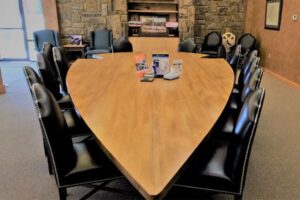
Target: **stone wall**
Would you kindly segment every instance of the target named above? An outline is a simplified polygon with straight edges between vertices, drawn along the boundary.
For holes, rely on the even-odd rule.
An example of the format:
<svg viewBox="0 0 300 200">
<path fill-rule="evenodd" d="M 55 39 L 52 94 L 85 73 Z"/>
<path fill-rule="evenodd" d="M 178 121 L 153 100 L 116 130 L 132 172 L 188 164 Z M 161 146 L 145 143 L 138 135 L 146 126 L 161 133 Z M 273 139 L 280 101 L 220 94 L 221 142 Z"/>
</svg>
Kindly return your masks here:
<svg viewBox="0 0 300 200">
<path fill-rule="evenodd" d="M 206 35 L 212 31 L 216 31 L 222 34 L 228 31 L 234 33 L 238 37 L 244 33 L 245 20 L 246 14 L 246 0 L 194 0 L 195 14 L 195 31 L 194 35 L 196 43 L 201 43 Z"/>
<path fill-rule="evenodd" d="M 244 28 L 246 8 L 246 0 L 179 0 L 179 34 L 180 40 L 188 38 L 193 38 L 197 44 L 202 43 L 204 36 L 212 31 L 219 31 L 221 34 L 228 31 L 233 32 L 238 37 L 244 32 Z M 71 34 L 82 34 L 87 41 L 89 32 L 93 30 L 106 28 L 113 30 L 114 39 L 120 36 L 127 36 L 128 32 L 127 0 L 57 0 L 59 24 L 60 24 L 60 31 L 62 35 L 63 43 L 67 43 Z"/>
<path fill-rule="evenodd" d="M 195 26 L 195 7 L 193 1 L 194 0 L 179 0 L 179 37 L 181 41 L 188 38 L 194 38 Z"/>
<path fill-rule="evenodd" d="M 113 8 L 112 9 L 113 11 L 111 16 L 109 16 L 108 21 L 107 28 L 113 31 L 113 34 L 114 38 L 117 38 L 121 36 L 128 36 L 128 21 L 127 4 L 127 0 L 112 0 L 112 4 Z"/>
<path fill-rule="evenodd" d="M 108 29 L 113 30 L 113 34 L 115 38 L 127 34 L 127 1 L 125 0 L 57 0 L 59 27 L 62 39 L 62 43 L 68 43 L 70 39 L 70 34 L 79 34 L 84 36 L 84 40 L 88 40 L 89 34 L 92 30 L 103 29 Z"/>
</svg>

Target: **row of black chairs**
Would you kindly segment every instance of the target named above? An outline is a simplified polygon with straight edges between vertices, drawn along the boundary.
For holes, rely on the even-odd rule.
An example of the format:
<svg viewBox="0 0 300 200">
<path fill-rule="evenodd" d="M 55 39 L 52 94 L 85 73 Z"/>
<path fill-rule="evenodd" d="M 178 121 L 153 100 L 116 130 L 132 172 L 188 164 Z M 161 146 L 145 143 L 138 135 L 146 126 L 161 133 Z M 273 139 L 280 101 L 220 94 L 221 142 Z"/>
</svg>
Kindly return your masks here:
<svg viewBox="0 0 300 200">
<path fill-rule="evenodd" d="M 180 43 L 178 47 L 178 51 L 182 52 L 199 53 L 206 54 L 213 58 L 225 58 L 229 60 L 231 60 L 233 56 L 237 53 L 239 53 L 239 61 L 246 57 L 247 57 L 248 53 L 256 49 L 257 47 L 257 42 L 254 36 L 249 33 L 246 33 L 241 36 L 238 40 L 237 44 L 232 47 L 230 52 L 227 55 L 224 47 L 222 43 L 222 36 L 217 32 L 210 32 L 210 33 L 206 35 L 203 42 L 201 46 L 198 47 L 193 41 L 192 39 L 187 39 Z"/>
<path fill-rule="evenodd" d="M 116 169 L 99 147 L 96 141 L 93 139 L 91 131 L 82 119 L 80 115 L 73 105 L 66 86 L 66 75 L 69 68 L 69 64 L 62 49 L 55 47 L 50 43 L 44 43 L 42 52 L 37 54 L 38 66 L 39 75 L 32 67 L 25 66 L 23 70 L 37 111 L 42 132 L 44 148 L 49 170 L 49 174 L 54 174 L 58 189 L 60 199 L 66 199 L 67 193 L 67 188 L 82 185 L 89 185 L 95 183 L 102 183 L 94 188 L 91 192 L 84 196 L 85 199 L 99 189 L 118 191 L 120 190 L 104 187 L 107 183 L 113 180 L 118 179 L 123 177 L 121 173 Z"/>
<path fill-rule="evenodd" d="M 83 132 L 89 135 L 87 136 L 74 136 L 72 133 L 65 117 L 65 113 L 60 108 L 55 98 L 48 89 L 46 89 L 41 83 L 34 83 L 30 88 L 37 112 L 42 132 L 46 157 L 48 161 L 49 172 L 54 175 L 58 190 L 60 199 L 62 200 L 66 199 L 67 193 L 67 188 L 87 185 L 94 186 L 93 190 L 85 195 L 82 199 L 85 199 L 91 195 L 96 191 L 100 189 L 111 191 L 118 191 L 120 190 L 105 186 L 110 182 L 124 177 L 119 171 L 107 157 L 93 138 L 94 137 L 89 137 L 90 133 Z M 29 70 L 28 66 L 24 71 Z M 80 131 L 77 128 L 76 131 Z"/>
<path fill-rule="evenodd" d="M 72 103 L 68 94 L 68 89 L 66 83 L 66 79 L 67 73 L 70 67 L 71 63 L 68 59 L 67 55 L 62 47 L 57 47 L 53 45 L 49 42 L 45 42 L 41 52 L 37 53 L 37 60 L 40 73 L 43 81 L 45 85 L 51 92 L 59 102 L 60 105 L 65 104 L 72 107 Z M 117 52 L 132 52 L 132 46 L 128 39 L 121 37 L 114 42 L 114 45 Z"/>
<path fill-rule="evenodd" d="M 235 84 L 228 102 L 223 112 L 206 139 L 199 147 L 195 154 L 191 157 L 188 167 L 186 168 L 176 184 L 177 187 L 189 190 L 203 191 L 208 192 L 233 194 L 235 198 L 241 200 L 245 183 L 248 163 L 254 138 L 259 120 L 264 101 L 265 91 L 260 85 L 263 75 L 263 70 L 259 65 L 260 59 L 257 55 L 257 51 L 255 50 L 248 54 L 246 61 L 243 65 L 239 74 L 237 83 Z"/>
<path fill-rule="evenodd" d="M 91 58 L 96 54 L 108 53 L 117 52 L 132 52 L 133 49 L 131 44 L 128 39 L 124 37 L 120 37 L 114 41 L 112 32 L 113 31 L 104 29 L 105 30 L 101 30 L 91 31 L 90 34 L 90 40 L 89 45 L 86 49 L 85 57 Z M 54 47 L 60 47 L 59 36 L 58 32 L 52 30 L 46 29 L 44 30 L 40 30 L 33 33 L 35 48 L 37 52 L 42 52 L 43 48 L 43 44 L 46 42 L 51 43 Z"/>
<path fill-rule="evenodd" d="M 229 62 L 236 73 L 237 81 L 233 89 L 232 94 L 224 111 L 206 140 L 196 152 L 196 155 L 192 157 L 190 167 L 185 170 L 182 176 L 176 185 L 179 187 L 208 191 L 229 193 L 236 195 L 236 199 L 241 199 L 244 186 L 248 160 L 251 152 L 251 148 L 263 103 L 265 93 L 264 89 L 260 88 L 260 84 L 263 74 L 263 70 L 259 66 L 260 59 L 256 50 L 247 55 L 246 60 L 242 66 L 239 73 L 237 69 L 237 61 Z M 31 93 L 36 106 L 42 130 L 46 157 L 48 161 L 50 175 L 54 173 L 59 191 L 61 200 L 66 197 L 66 188 L 79 185 L 88 184 L 105 180 L 113 180 L 122 176 L 115 168 L 112 168 L 113 173 L 107 172 L 105 166 L 103 171 L 98 168 L 95 173 L 99 173 L 104 176 L 95 176 L 92 172 L 95 166 L 91 164 L 87 174 L 91 174 L 91 176 L 85 174 L 87 171 L 80 171 L 82 168 L 81 163 L 77 162 L 81 155 L 77 150 L 78 146 L 82 146 L 88 150 L 84 151 L 82 155 L 90 157 L 92 159 L 99 159 L 92 156 L 99 154 L 100 149 L 97 146 L 95 140 L 90 137 L 90 131 L 74 108 L 66 90 L 63 86 L 68 68 L 68 63 L 64 59 L 63 50 L 46 43 L 38 57 L 39 70 L 41 77 L 30 67 L 24 67 L 24 72 L 26 76 Z M 103 155 L 97 163 L 106 165 L 111 167 L 112 163 Z M 60 99 L 67 95 L 70 104 L 66 106 Z M 60 153 L 64 146 L 66 146 L 66 152 L 61 155 L 55 155 Z M 73 176 L 72 172 L 78 170 L 78 174 Z M 64 137 L 56 133 L 63 133 Z M 88 176 L 88 180 L 82 177 Z M 63 70 L 61 64 L 64 63 Z M 104 189 L 105 181 L 102 188 Z M 93 179 L 94 176 L 98 178 Z"/>
<path fill-rule="evenodd" d="M 111 30 L 99 30 L 95 31 L 90 32 L 90 44 L 88 48 L 87 46 L 86 56 L 87 58 L 91 58 L 96 54 L 108 53 L 117 52 L 132 52 L 133 50 L 132 44 L 130 42 L 126 37 L 119 37 L 117 40 L 113 41 L 113 35 Z"/>
</svg>

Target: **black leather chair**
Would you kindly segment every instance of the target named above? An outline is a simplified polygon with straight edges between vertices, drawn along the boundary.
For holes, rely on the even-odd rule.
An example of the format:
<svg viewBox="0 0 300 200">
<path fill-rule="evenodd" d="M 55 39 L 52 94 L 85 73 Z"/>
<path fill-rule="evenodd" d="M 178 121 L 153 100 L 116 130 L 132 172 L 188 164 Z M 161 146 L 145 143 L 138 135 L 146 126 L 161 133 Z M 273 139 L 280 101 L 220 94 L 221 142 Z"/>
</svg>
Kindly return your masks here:
<svg viewBox="0 0 300 200">
<path fill-rule="evenodd" d="M 36 71 L 32 68 L 28 66 L 24 66 L 23 69 L 24 74 L 28 85 L 29 90 L 31 94 L 33 101 L 34 99 L 34 97 L 31 88 L 32 85 L 36 83 L 41 84 L 42 84 L 42 81 Z M 48 151 L 46 147 L 46 143 L 45 138 L 43 138 L 43 142 L 44 152 L 48 162 L 48 166 L 49 174 L 53 174 L 52 169 L 51 163 L 50 163 Z M 38 110 L 37 106 L 36 109 L 37 110 Z"/>
<path fill-rule="evenodd" d="M 110 53 L 114 51 L 113 48 L 113 40 L 112 31 L 110 30 L 99 30 L 95 31 L 92 31 L 90 34 L 90 45 L 86 50 L 86 54 L 85 54 L 87 58 L 91 58 L 96 54 Z"/>
<path fill-rule="evenodd" d="M 222 36 L 217 32 L 212 32 L 207 35 L 206 35 L 203 43 L 200 49 L 200 53 L 205 54 L 206 54 L 210 57 L 215 58 L 226 58 L 226 53 L 225 49 L 222 44 Z"/>
<path fill-rule="evenodd" d="M 59 46 L 60 44 L 59 40 L 59 36 L 58 32 L 48 29 L 44 29 L 46 30 L 40 30 L 33 32 L 33 37 L 34 41 L 35 49 L 37 52 L 41 52 L 43 47 L 43 45 L 45 42 L 49 42 L 50 43 L 54 46 Z"/>
<path fill-rule="evenodd" d="M 216 123 L 214 127 L 214 129 L 221 130 L 225 133 L 229 133 L 233 131 L 235 123 L 236 123 L 238 116 L 239 113 L 242 106 L 249 94 L 259 88 L 263 75 L 263 69 L 261 68 L 257 68 L 252 74 L 251 72 L 250 80 L 248 80 L 243 89 L 240 93 L 232 93 L 226 106 L 223 112 Z M 228 135 L 223 135 L 221 136 L 225 137 Z"/>
<path fill-rule="evenodd" d="M 72 187 L 97 183 L 106 182 L 124 177 L 122 175 L 110 161 L 92 138 L 85 139 L 77 142 L 73 142 L 68 129 L 66 122 L 60 109 L 53 95 L 44 87 L 37 83 L 32 86 L 32 90 L 35 98 L 35 103 L 39 113 L 39 119 L 42 129 L 42 133 L 46 141 L 47 148 L 49 153 L 50 160 L 52 164 L 56 182 L 61 200 L 66 199 L 67 192 L 67 188 Z"/>
<path fill-rule="evenodd" d="M 260 68 L 259 63 L 260 65 L 260 59 L 261 61 L 260 57 L 256 57 L 253 61 L 252 63 L 246 72 L 244 76 L 243 82 L 244 86 L 250 79 L 252 75 L 255 71 L 256 69 Z"/>
<path fill-rule="evenodd" d="M 246 33 L 244 34 L 239 38 L 238 43 L 239 45 L 240 43 L 242 47 L 241 51 L 242 49 L 241 53 L 244 55 L 246 55 L 250 52 L 256 49 L 256 44 L 257 46 L 256 42 L 257 42 L 255 37 L 251 34 L 250 33 Z"/>
<path fill-rule="evenodd" d="M 184 52 L 195 53 L 197 49 L 197 45 L 194 43 L 192 39 L 187 39 L 183 41 L 179 44 L 178 49 L 179 52 Z"/>
<path fill-rule="evenodd" d="M 68 108 L 64 107 L 59 104 L 64 116 L 64 118 L 67 123 L 69 131 L 74 137 L 84 135 L 91 131 L 90 130 L 81 118 L 78 112 L 73 108 Z M 28 66 L 25 66 L 23 69 L 24 74 L 28 84 L 29 90 L 32 95 L 32 91 L 31 88 L 33 84 L 38 83 L 43 85 L 43 83 L 40 77 L 35 70 Z"/>
<path fill-rule="evenodd" d="M 263 68 L 257 68 L 250 77 L 248 83 L 247 81 L 241 93 L 238 94 L 234 93 L 231 95 L 230 100 L 230 109 L 240 109 L 243 103 L 249 94 L 253 91 L 257 89 L 260 85 L 263 75 Z"/>
<path fill-rule="evenodd" d="M 245 183 L 248 163 L 251 151 L 252 144 L 254 139 L 258 122 L 263 105 L 265 94 L 264 89 L 258 89 L 250 94 L 247 98 L 240 112 L 237 122 L 234 129 L 230 134 L 229 140 L 222 140 L 208 139 L 202 148 L 195 154 L 190 164 L 179 179 L 176 186 L 182 188 L 217 193 L 225 193 L 235 195 L 235 200 L 241 200 Z"/>
<path fill-rule="evenodd" d="M 234 52 L 233 53 L 233 54 L 230 58 L 229 56 L 228 62 L 232 68 L 235 73 L 236 73 L 238 66 L 239 59 L 241 55 L 241 45 L 237 45 Z"/>
<path fill-rule="evenodd" d="M 234 88 L 233 93 L 240 93 L 243 88 L 245 84 L 249 77 L 249 72 L 251 68 L 252 72 L 257 68 L 259 67 L 260 59 L 260 57 L 253 56 L 253 57 L 246 61 L 244 65 L 242 67 L 240 72 L 237 77 L 237 72 L 236 74 L 237 80 L 237 84 L 235 84 Z"/>
<path fill-rule="evenodd" d="M 251 51 L 250 54 L 249 52 L 245 58 L 245 62 L 243 63 L 243 67 L 241 68 L 246 68 L 241 70 L 245 70 L 244 71 L 248 69 L 254 59 L 259 56 L 258 53 L 258 51 L 256 50 Z"/>
<path fill-rule="evenodd" d="M 122 37 L 118 38 L 115 42 L 114 40 L 113 45 L 114 52 L 132 52 L 133 50 L 132 44 L 131 43 L 128 39 L 124 37 Z"/>
<path fill-rule="evenodd" d="M 241 55 L 239 61 L 239 65 L 243 65 L 248 54 L 254 50 L 258 49 L 257 48 L 257 42 L 255 37 L 249 33 L 246 33 L 240 37 L 237 43 L 237 45 L 241 44 Z M 233 47 L 232 49 L 232 53 L 231 51 L 230 54 L 234 54 L 233 53 L 236 47 Z"/>
<path fill-rule="evenodd" d="M 74 107 L 70 97 L 63 89 L 61 91 L 60 83 L 58 80 L 57 76 L 55 75 L 55 71 L 56 71 L 55 67 L 50 64 L 43 53 L 37 53 L 37 60 L 40 73 L 44 84 L 46 88 L 48 88 L 58 101 L 61 108 L 72 108 Z"/>
<path fill-rule="evenodd" d="M 43 44 L 42 53 L 49 64 L 49 65 L 51 68 L 52 73 L 54 74 L 57 80 L 58 82 L 59 80 L 59 75 L 56 69 L 54 60 L 53 51 L 53 47 L 54 47 L 51 43 L 47 42 L 46 42 Z"/>
<path fill-rule="evenodd" d="M 63 49 L 57 47 L 53 47 L 52 52 L 53 50 L 53 56 L 56 69 L 56 70 L 58 74 L 58 78 L 63 91 L 65 91 L 67 94 L 68 92 L 66 81 L 66 78 L 68 70 L 69 70 L 70 64 L 65 54 L 64 53 Z"/>
<path fill-rule="evenodd" d="M 36 83 L 43 84 L 41 79 L 40 77 L 34 69 L 29 66 L 24 66 L 23 69 L 24 74 L 28 85 L 28 87 L 31 93 L 32 93 L 31 89 L 30 89 L 33 84 Z"/>
</svg>

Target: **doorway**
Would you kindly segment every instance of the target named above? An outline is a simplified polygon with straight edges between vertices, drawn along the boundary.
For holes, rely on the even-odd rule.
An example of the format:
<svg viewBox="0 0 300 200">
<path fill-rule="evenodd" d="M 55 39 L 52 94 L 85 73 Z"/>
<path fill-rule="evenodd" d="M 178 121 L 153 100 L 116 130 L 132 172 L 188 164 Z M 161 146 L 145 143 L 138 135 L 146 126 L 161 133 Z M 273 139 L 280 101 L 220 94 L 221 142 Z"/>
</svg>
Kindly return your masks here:
<svg viewBox="0 0 300 200">
<path fill-rule="evenodd" d="M 0 60 L 14 60 L 18 61 L 27 60 L 35 60 L 36 54 L 34 49 L 33 34 L 34 30 L 44 29 L 44 21 L 42 9 L 42 0 L 1 0 L 2 5 L 0 8 L 1 17 L 0 20 Z"/>
</svg>

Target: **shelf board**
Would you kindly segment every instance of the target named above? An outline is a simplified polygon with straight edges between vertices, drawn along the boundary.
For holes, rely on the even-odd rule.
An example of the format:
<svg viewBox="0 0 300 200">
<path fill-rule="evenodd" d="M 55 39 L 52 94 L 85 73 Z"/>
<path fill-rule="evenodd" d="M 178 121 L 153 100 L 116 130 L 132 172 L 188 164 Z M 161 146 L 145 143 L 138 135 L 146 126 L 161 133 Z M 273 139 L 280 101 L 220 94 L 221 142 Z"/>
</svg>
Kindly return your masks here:
<svg viewBox="0 0 300 200">
<path fill-rule="evenodd" d="M 176 13 L 174 14 L 178 13 L 178 11 L 170 10 L 128 10 L 129 13 L 165 13 L 167 14 L 172 13 Z"/>
<path fill-rule="evenodd" d="M 173 35 L 169 35 L 168 33 L 151 33 L 145 34 L 147 33 L 140 33 L 140 34 L 135 36 L 133 35 L 129 35 L 129 37 L 161 37 L 174 38 L 178 38 L 178 35 L 177 34 Z"/>
<path fill-rule="evenodd" d="M 177 2 L 163 1 L 128 1 L 128 3 L 144 4 L 172 4 L 176 5 L 179 3 Z"/>
</svg>

